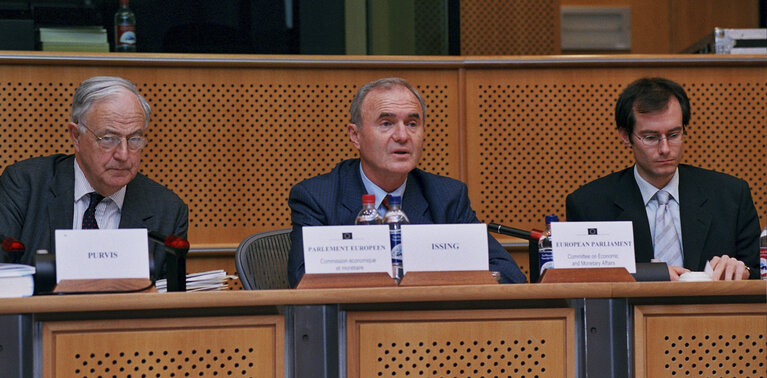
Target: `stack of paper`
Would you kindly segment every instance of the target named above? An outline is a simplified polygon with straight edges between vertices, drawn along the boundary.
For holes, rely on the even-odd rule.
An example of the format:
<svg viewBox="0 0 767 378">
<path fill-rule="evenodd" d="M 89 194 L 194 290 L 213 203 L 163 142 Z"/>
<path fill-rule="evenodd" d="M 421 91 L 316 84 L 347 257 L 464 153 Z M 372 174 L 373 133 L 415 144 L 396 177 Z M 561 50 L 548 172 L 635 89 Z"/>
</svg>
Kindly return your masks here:
<svg viewBox="0 0 767 378">
<path fill-rule="evenodd" d="M 106 31 L 103 27 L 97 26 L 83 26 L 79 27 L 39 27 L 39 33 L 40 49 L 44 51 L 75 51 L 98 52 L 109 52 L 109 45 Z"/>
<path fill-rule="evenodd" d="M 229 277 L 224 270 L 215 270 L 211 271 L 187 274 L 186 283 L 186 292 L 201 291 L 211 291 L 224 290 L 228 289 L 227 280 Z M 156 282 L 156 287 L 159 292 L 167 292 L 167 279 L 161 279 Z"/>
<path fill-rule="evenodd" d="M 21 297 L 31 296 L 34 292 L 34 278 L 35 268 L 27 265 L 17 264 L 0 263 L 0 298 Z"/>
</svg>

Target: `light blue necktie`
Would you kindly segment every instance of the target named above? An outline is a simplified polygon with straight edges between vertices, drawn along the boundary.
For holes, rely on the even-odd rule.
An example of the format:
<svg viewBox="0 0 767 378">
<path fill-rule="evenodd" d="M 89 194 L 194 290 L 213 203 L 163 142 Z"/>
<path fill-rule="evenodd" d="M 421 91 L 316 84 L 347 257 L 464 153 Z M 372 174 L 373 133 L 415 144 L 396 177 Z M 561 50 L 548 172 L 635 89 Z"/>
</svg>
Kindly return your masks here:
<svg viewBox="0 0 767 378">
<path fill-rule="evenodd" d="M 665 262 L 671 266 L 683 266 L 680 242 L 668 204 L 670 198 L 670 194 L 663 190 L 659 190 L 655 196 L 658 206 L 656 213 L 655 222 L 654 253 L 656 259 Z"/>
</svg>

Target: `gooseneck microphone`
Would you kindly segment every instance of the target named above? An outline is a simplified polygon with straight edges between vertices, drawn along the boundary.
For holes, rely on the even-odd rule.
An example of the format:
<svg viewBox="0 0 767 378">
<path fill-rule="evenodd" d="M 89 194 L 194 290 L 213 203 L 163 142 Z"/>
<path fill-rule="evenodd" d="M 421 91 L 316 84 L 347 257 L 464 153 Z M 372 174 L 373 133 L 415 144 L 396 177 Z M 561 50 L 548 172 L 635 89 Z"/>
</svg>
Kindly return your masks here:
<svg viewBox="0 0 767 378">
<path fill-rule="evenodd" d="M 490 223 L 487 225 L 489 231 L 492 232 L 520 238 L 531 241 L 538 241 L 541 236 L 542 236 L 543 232 L 539 230 L 533 229 L 529 231 L 514 228 L 494 223 Z"/>
</svg>

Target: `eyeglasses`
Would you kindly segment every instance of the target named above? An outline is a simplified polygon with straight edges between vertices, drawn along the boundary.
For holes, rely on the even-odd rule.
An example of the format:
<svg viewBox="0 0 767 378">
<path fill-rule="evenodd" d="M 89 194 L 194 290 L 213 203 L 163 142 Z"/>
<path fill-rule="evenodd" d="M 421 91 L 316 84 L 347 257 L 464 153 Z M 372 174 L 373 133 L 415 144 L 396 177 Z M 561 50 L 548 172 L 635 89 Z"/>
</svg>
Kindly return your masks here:
<svg viewBox="0 0 767 378">
<path fill-rule="evenodd" d="M 84 124 L 80 121 L 79 125 L 83 126 L 87 130 L 95 137 L 99 146 L 104 150 L 111 151 L 121 143 L 122 139 L 126 139 L 126 142 L 129 149 L 133 151 L 139 151 L 147 145 L 148 141 L 146 137 L 140 135 L 126 136 L 115 136 L 109 135 L 103 136 L 99 136 Z"/>
<path fill-rule="evenodd" d="M 666 135 L 652 135 L 640 136 L 636 134 L 633 134 L 636 138 L 642 142 L 645 146 L 651 147 L 658 146 L 664 138 L 669 145 L 678 145 L 682 143 L 684 138 L 684 132 L 680 131 L 672 132 Z"/>
</svg>

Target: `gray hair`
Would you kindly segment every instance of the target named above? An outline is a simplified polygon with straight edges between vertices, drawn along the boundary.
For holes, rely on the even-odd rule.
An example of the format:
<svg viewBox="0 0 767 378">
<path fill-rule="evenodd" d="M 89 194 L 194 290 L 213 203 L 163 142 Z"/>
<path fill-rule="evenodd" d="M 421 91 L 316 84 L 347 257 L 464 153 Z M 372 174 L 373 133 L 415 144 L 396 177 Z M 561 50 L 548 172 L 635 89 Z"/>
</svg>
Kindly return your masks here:
<svg viewBox="0 0 767 378">
<path fill-rule="evenodd" d="M 123 89 L 127 90 L 136 95 L 139 101 L 145 116 L 145 123 L 144 127 L 148 126 L 152 112 L 149 104 L 139 92 L 136 86 L 131 82 L 120 77 L 106 76 L 96 76 L 85 80 L 80 85 L 75 92 L 72 105 L 71 114 L 71 122 L 79 124 L 88 112 L 93 104 L 97 102 L 114 96 Z"/>
<path fill-rule="evenodd" d="M 350 107 L 350 122 L 360 127 L 362 126 L 362 119 L 361 108 L 363 101 L 370 91 L 381 88 L 384 89 L 390 89 L 396 86 L 402 86 L 409 90 L 418 100 L 421 106 L 423 115 L 425 122 L 426 114 L 426 105 L 420 93 L 408 82 L 405 79 L 394 77 L 384 78 L 369 82 L 360 87 L 354 97 Z"/>
</svg>

